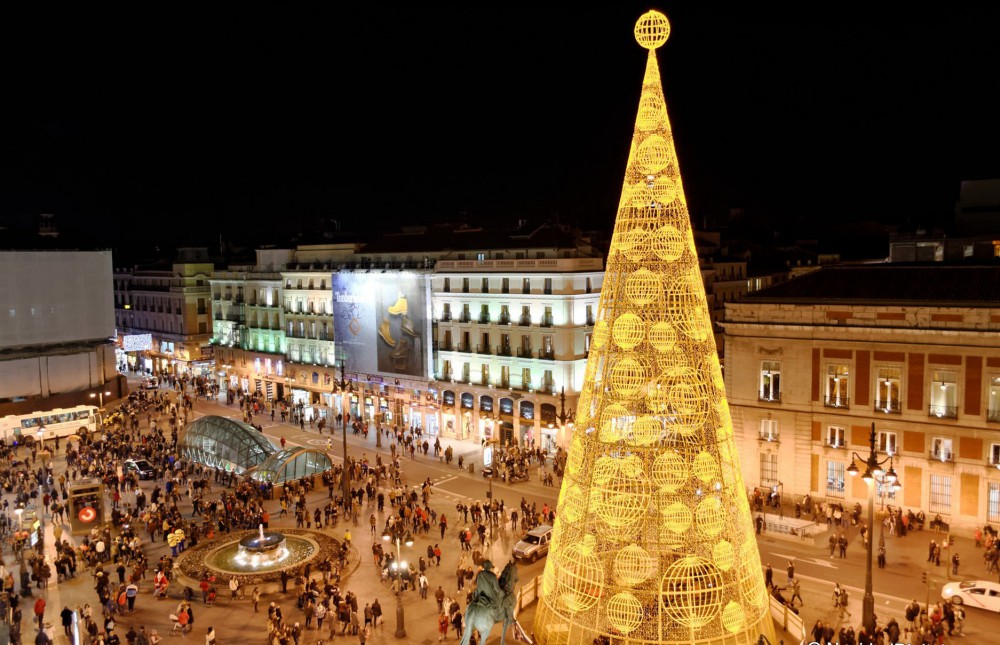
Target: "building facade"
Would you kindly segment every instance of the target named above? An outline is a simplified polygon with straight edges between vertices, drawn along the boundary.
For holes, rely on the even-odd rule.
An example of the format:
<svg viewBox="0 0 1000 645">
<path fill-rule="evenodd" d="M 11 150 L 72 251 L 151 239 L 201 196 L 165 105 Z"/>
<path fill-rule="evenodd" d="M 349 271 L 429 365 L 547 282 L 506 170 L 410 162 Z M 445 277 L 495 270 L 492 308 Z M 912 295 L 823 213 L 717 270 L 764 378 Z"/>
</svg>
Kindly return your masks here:
<svg viewBox="0 0 1000 645">
<path fill-rule="evenodd" d="M 479 441 L 491 437 L 552 448 L 566 444 L 566 428 L 580 388 L 603 275 L 603 261 L 577 249 L 571 236 L 539 230 L 512 243 L 509 235 L 475 230 L 386 236 L 371 244 L 308 245 L 286 250 L 259 249 L 256 264 L 216 272 L 211 280 L 216 369 L 222 386 L 265 394 L 304 406 L 307 418 L 341 415 L 420 429 L 427 434 Z"/>
<path fill-rule="evenodd" d="M 484 260 L 444 260 L 436 263 L 431 283 L 437 348 L 432 387 L 440 392 L 440 432 L 445 436 L 479 441 L 491 439 L 539 446 L 551 452 L 559 445 L 568 447 L 567 420 L 558 417 L 575 408 L 582 382 L 603 278 L 603 261 L 599 258 L 563 258 L 555 257 Z"/>
<path fill-rule="evenodd" d="M 890 456 L 902 490 L 874 486 L 877 504 L 924 511 L 930 519 L 938 515 L 952 526 L 968 527 L 1000 522 L 1000 273 L 998 267 L 888 266 L 824 268 L 749 296 L 726 307 L 725 325 L 726 361 L 725 379 L 747 484 L 798 497 L 805 495 L 850 506 L 868 501 L 867 483 L 848 474 L 854 452 L 867 457 L 872 423 L 880 457 Z"/>
<path fill-rule="evenodd" d="M 209 283 L 214 267 L 205 248 L 181 248 L 176 260 L 168 267 L 140 267 L 115 269 L 113 278 L 114 284 L 115 322 L 121 344 L 119 348 L 119 362 L 126 362 L 130 368 L 146 372 L 181 374 L 189 372 L 199 375 L 208 375 L 214 368 L 213 347 L 210 342 L 213 333 L 210 300 L 211 296 Z M 145 344 L 126 345 L 124 341 L 128 337 L 147 338 Z"/>
</svg>

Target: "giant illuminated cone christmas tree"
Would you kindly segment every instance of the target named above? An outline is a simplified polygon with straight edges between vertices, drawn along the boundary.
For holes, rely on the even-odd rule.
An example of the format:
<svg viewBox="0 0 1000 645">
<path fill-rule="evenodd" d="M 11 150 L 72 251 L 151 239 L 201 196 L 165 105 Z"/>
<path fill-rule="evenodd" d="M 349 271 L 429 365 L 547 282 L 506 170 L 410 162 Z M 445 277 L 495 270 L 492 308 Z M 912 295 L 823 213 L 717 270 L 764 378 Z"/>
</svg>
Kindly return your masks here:
<svg viewBox="0 0 1000 645">
<path fill-rule="evenodd" d="M 733 439 L 733 430 L 655 53 L 666 40 L 670 27 L 664 15 L 649 11 L 636 23 L 635 37 L 649 52 L 640 101 L 571 445 L 535 623 L 535 636 L 541 645 L 589 645 L 600 635 L 635 643 L 756 643 L 762 634 L 775 641 L 751 517 Z"/>
</svg>

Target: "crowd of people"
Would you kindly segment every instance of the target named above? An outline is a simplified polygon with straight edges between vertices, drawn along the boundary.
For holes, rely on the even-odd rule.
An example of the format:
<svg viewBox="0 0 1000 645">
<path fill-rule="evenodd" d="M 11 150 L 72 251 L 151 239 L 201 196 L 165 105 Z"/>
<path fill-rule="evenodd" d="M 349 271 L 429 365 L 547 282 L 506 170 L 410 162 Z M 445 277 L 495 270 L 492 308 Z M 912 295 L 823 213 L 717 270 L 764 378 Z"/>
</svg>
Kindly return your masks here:
<svg viewBox="0 0 1000 645">
<path fill-rule="evenodd" d="M 268 641 L 277 645 L 297 645 L 304 630 L 328 630 L 330 637 L 351 633 L 362 641 L 383 623 L 377 596 L 362 600 L 345 577 L 352 530 L 360 530 L 361 518 L 367 516 L 373 537 L 404 533 L 430 538 L 439 533 L 426 555 L 404 568 L 396 563 L 393 549 L 385 549 L 377 538 L 373 552 L 374 563 L 382 571 L 385 594 L 415 592 L 423 599 L 435 596 L 439 611 L 460 631 L 462 625 L 462 593 L 472 593 L 465 582 L 478 564 L 487 539 L 484 531 L 516 532 L 554 519 L 554 510 L 522 500 L 516 508 L 506 508 L 502 501 L 434 508 L 433 487 L 429 479 L 415 486 L 406 485 L 401 458 L 414 445 L 426 453 L 431 447 L 414 430 L 375 428 L 385 433 L 390 445 L 390 455 L 350 457 L 345 467 L 338 466 L 315 480 L 312 477 L 285 484 L 276 496 L 273 486 L 187 460 L 177 448 L 182 428 L 191 418 L 195 402 L 217 390 L 207 380 L 161 376 L 159 387 L 137 389 L 104 415 L 103 429 L 47 443 L 43 451 L 36 446 L 0 444 L 0 483 L 4 509 L 37 506 L 51 523 L 54 551 L 45 549 L 46 538 L 28 546 L 28 537 L 7 521 L 0 523 L 8 553 L 14 553 L 21 580 L 16 581 L 12 572 L 1 566 L 0 613 L 10 624 L 11 643 L 22 643 L 23 612 L 34 615 L 42 626 L 50 613 L 78 617 L 83 642 L 96 645 L 115 645 L 125 638 L 129 645 L 155 645 L 160 638 L 156 629 L 133 623 L 135 609 L 144 605 L 143 597 L 177 602 L 165 611 L 160 631 L 190 633 L 195 628 L 196 605 L 212 606 L 219 596 L 215 577 L 206 569 L 199 580 L 201 596 L 189 584 L 178 583 L 175 559 L 202 541 L 242 529 L 266 527 L 280 517 L 299 526 L 333 531 L 342 544 L 341 552 L 324 559 L 314 560 L 281 576 L 282 592 L 294 595 L 294 608 L 286 606 L 284 594 L 261 604 L 261 596 L 266 595 L 253 577 L 236 578 L 230 584 L 231 600 L 249 596 L 255 614 L 266 606 Z M 95 525 L 88 535 L 69 536 L 67 511 L 68 485 L 91 476 L 104 484 L 111 522 Z M 458 548 L 472 540 L 472 532 L 482 536 L 474 558 L 463 552 L 458 561 L 461 575 L 454 594 L 444 594 L 444 575 L 430 573 L 450 547 L 446 538 L 457 534 Z M 272 413 L 302 420 L 296 408 L 263 401 L 258 393 L 225 392 L 223 399 L 238 407 L 250 424 L 256 415 Z M 53 581 L 86 584 L 94 591 L 90 601 L 71 607 L 45 609 L 45 591 Z M 141 483 L 136 472 L 125 468 L 125 460 L 145 459 L 153 467 L 151 481 Z M 436 593 L 429 582 L 430 577 L 442 575 Z M 348 491 L 342 485 L 345 472 L 351 474 Z"/>
</svg>

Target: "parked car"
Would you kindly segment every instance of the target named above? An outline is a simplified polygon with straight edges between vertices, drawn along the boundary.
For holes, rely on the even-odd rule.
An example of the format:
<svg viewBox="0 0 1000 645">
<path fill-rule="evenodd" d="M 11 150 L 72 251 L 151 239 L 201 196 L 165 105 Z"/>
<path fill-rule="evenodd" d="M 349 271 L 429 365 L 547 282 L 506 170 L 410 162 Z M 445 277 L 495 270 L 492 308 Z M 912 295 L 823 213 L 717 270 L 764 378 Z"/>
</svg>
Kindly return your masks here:
<svg viewBox="0 0 1000 645">
<path fill-rule="evenodd" d="M 155 470 L 151 464 L 145 459 L 128 459 L 124 464 L 123 470 L 127 473 L 136 473 L 140 480 L 145 480 L 152 479 L 155 474 Z"/>
<path fill-rule="evenodd" d="M 945 584 L 942 589 L 942 599 L 950 600 L 955 604 L 981 608 L 1000 613 L 1000 584 L 995 582 L 979 580 L 970 580 L 972 581 L 954 582 Z"/>
<path fill-rule="evenodd" d="M 549 550 L 553 531 L 552 526 L 548 525 L 541 525 L 527 532 L 515 546 L 513 550 L 513 557 L 517 560 L 528 560 L 533 563 L 537 561 L 540 557 L 547 555 Z"/>
</svg>

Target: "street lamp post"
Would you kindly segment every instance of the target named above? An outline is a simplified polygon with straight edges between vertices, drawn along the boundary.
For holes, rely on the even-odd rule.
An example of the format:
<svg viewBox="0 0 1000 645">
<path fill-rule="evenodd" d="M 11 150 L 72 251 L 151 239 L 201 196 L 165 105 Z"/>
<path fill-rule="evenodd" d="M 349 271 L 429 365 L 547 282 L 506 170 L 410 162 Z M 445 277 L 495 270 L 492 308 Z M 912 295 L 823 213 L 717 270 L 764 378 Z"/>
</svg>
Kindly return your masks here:
<svg viewBox="0 0 1000 645">
<path fill-rule="evenodd" d="M 402 571 L 407 564 L 401 560 L 401 541 L 409 547 L 413 546 L 413 538 L 408 532 L 402 539 L 400 535 L 401 529 L 401 525 L 397 524 L 394 528 L 397 528 L 392 533 L 387 529 L 383 534 L 383 540 L 387 542 L 391 540 L 395 542 L 397 554 L 394 564 L 396 568 L 397 582 L 397 588 L 395 593 L 396 599 L 396 615 L 397 623 L 395 635 L 396 638 L 406 638 L 404 609 L 401 601 Z"/>
<path fill-rule="evenodd" d="M 103 423 L 103 399 L 105 395 L 110 397 L 112 393 L 109 391 L 100 391 L 96 393 L 90 393 L 90 398 L 95 398 L 99 397 L 99 417 Z"/>
<path fill-rule="evenodd" d="M 869 441 L 870 449 L 867 459 L 852 451 L 851 463 L 847 471 L 853 478 L 860 471 L 854 461 L 862 462 L 866 467 L 862 476 L 868 486 L 868 523 L 865 591 L 863 601 L 862 622 L 868 635 L 874 634 L 875 624 L 872 572 L 874 508 L 875 484 L 892 486 L 895 490 L 899 490 L 898 478 L 892 463 L 893 459 L 892 455 L 879 460 L 876 451 L 876 436 L 874 421 L 871 426 Z M 890 464 L 888 471 L 882 468 L 886 463 Z"/>
<path fill-rule="evenodd" d="M 572 420 L 574 416 L 574 411 L 570 410 L 568 413 L 566 410 L 565 403 L 566 399 L 565 394 L 565 387 L 562 386 L 560 396 L 560 412 L 556 415 L 556 419 L 560 428 L 564 428 L 567 427 L 571 429 L 575 426 Z M 548 425 L 550 429 L 554 429 L 554 424 L 550 422 Z"/>
<path fill-rule="evenodd" d="M 342 423 L 343 439 L 343 469 L 342 473 L 343 495 L 345 503 L 345 517 L 349 515 L 353 517 L 353 498 L 350 494 L 350 472 L 348 460 L 346 425 L 346 416 Z M 338 383 L 342 392 L 346 393 L 350 385 L 345 378 L 345 370 L 344 361 L 341 359 L 340 364 L 341 377 Z M 343 406 L 343 395 L 342 397 L 342 408 Z"/>
</svg>

